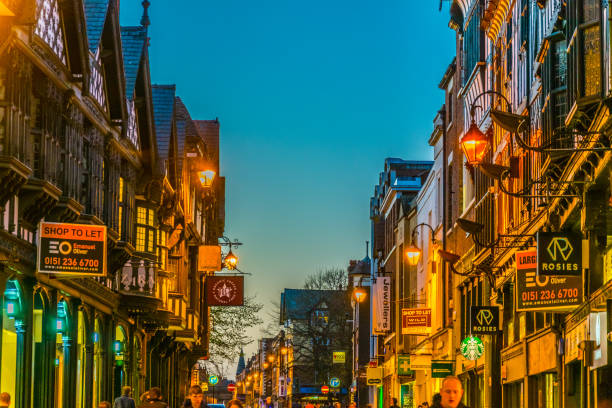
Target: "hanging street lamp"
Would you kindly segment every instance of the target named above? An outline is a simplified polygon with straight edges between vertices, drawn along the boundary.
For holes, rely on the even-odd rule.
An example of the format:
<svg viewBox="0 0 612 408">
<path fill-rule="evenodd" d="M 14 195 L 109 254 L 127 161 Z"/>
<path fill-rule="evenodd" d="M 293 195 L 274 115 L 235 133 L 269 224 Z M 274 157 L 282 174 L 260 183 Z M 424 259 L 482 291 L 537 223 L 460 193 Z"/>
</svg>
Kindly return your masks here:
<svg viewBox="0 0 612 408">
<path fill-rule="evenodd" d="M 477 166 L 482 163 L 489 143 L 489 139 L 479 128 L 472 117 L 472 122 L 468 130 L 462 138 L 461 137 L 460 143 L 467 160 L 467 163 L 472 166 Z"/>
<path fill-rule="evenodd" d="M 355 287 L 353 291 L 353 297 L 357 303 L 361 303 L 362 302 L 366 299 L 367 295 L 367 294 L 366 290 L 362 287 Z"/>
</svg>

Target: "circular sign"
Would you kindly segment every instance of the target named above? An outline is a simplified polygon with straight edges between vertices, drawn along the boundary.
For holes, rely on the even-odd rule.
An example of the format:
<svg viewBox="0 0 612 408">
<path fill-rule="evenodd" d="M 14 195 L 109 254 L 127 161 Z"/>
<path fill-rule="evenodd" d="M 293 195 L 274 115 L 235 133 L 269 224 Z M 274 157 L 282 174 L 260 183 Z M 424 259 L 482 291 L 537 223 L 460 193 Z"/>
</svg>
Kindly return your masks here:
<svg viewBox="0 0 612 408">
<path fill-rule="evenodd" d="M 340 380 L 337 378 L 335 377 L 330 379 L 330 386 L 336 388 L 340 386 Z"/>
<path fill-rule="evenodd" d="M 468 360 L 476 360 L 481 357 L 484 352 L 484 345 L 482 341 L 478 337 L 474 336 L 468 336 L 461 342 L 460 347 L 461 354 Z"/>
<path fill-rule="evenodd" d="M 236 389 L 236 385 L 232 383 L 230 383 L 229 385 L 228 383 L 227 390 L 230 392 L 234 392 Z"/>
<path fill-rule="evenodd" d="M 321 391 L 324 395 L 325 394 L 329 393 L 329 387 L 325 385 L 321 387 Z"/>
<path fill-rule="evenodd" d="M 212 376 L 209 376 L 209 383 L 212 385 L 216 385 L 219 381 L 219 380 L 218 376 L 214 375 L 210 375 Z"/>
<path fill-rule="evenodd" d="M 238 298 L 239 294 L 239 288 L 236 279 L 233 277 L 219 277 L 213 281 L 211 285 L 210 292 L 212 299 L 216 305 L 230 305 L 233 303 L 235 303 Z"/>
</svg>

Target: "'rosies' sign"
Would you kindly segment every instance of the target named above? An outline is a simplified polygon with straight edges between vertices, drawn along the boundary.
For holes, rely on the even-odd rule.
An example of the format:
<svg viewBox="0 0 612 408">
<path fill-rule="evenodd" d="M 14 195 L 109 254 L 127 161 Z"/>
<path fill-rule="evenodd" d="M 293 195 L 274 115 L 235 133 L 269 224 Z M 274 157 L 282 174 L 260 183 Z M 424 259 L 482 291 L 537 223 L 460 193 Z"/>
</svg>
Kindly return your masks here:
<svg viewBox="0 0 612 408">
<path fill-rule="evenodd" d="M 40 222 L 39 229 L 37 271 L 41 273 L 92 276 L 104 276 L 106 272 L 106 226 L 62 223 Z"/>
<path fill-rule="evenodd" d="M 537 232 L 537 274 L 549 276 L 554 275 L 567 275 L 582 276 L 582 240 L 579 235 L 569 232 L 554 233 L 550 232 Z"/>
</svg>

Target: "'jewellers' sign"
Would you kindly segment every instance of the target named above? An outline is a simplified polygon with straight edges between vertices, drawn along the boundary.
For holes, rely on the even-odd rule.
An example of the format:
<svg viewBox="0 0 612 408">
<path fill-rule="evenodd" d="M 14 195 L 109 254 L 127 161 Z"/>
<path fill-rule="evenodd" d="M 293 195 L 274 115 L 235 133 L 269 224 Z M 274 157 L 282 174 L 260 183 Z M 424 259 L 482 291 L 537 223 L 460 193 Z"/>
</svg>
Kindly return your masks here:
<svg viewBox="0 0 612 408">
<path fill-rule="evenodd" d="M 579 235 L 568 232 L 555 233 L 547 232 L 537 232 L 537 271 L 538 275 L 543 275 L 547 276 L 556 275 L 572 275 L 577 276 L 582 275 L 582 240 Z"/>
<path fill-rule="evenodd" d="M 244 303 L 244 287 L 243 289 L 244 279 L 242 276 L 211 276 L 206 278 L 206 300 L 208 306 L 242 306 Z"/>
<path fill-rule="evenodd" d="M 391 329 L 391 277 L 377 277 L 372 289 L 373 297 L 372 301 L 373 306 L 372 310 L 373 324 L 372 328 L 373 330 L 373 334 L 383 334 L 389 332 Z"/>
<path fill-rule="evenodd" d="M 499 308 L 492 306 L 471 306 L 471 330 L 472 334 L 496 334 L 499 330 Z"/>
<path fill-rule="evenodd" d="M 37 271 L 41 273 L 58 274 L 77 276 L 106 276 L 106 226 L 62 223 L 41 222 L 39 228 L 38 256 L 37 261 Z"/>
<path fill-rule="evenodd" d="M 537 252 L 533 250 L 519 251 L 516 254 L 516 311 L 570 311 L 582 303 L 583 296 L 581 276 L 537 276 L 536 272 L 537 264 Z"/>
</svg>

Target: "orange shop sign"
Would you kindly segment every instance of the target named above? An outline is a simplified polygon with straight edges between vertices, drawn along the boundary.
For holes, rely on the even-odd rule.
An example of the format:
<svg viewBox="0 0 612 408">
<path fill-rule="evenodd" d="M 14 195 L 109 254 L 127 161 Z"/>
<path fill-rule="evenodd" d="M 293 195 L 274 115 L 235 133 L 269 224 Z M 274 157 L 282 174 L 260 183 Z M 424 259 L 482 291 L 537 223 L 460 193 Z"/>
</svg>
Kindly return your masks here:
<svg viewBox="0 0 612 408">
<path fill-rule="evenodd" d="M 63 223 L 41 222 L 39 226 L 37 269 L 38 273 L 59 274 L 77 276 L 106 276 L 106 258 L 107 254 L 106 233 L 106 226 Z"/>
</svg>

